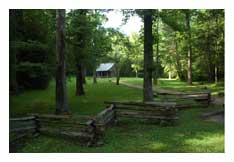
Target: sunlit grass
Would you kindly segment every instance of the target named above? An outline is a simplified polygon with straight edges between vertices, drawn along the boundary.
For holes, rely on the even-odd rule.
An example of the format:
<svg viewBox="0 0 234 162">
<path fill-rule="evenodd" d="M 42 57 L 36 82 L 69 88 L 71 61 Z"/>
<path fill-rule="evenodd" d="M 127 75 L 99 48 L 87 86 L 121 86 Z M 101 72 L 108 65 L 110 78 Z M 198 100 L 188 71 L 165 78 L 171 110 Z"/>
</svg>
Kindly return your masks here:
<svg viewBox="0 0 234 162">
<path fill-rule="evenodd" d="M 156 90 L 159 88 L 174 90 L 178 90 L 184 92 L 193 92 L 202 91 L 206 91 L 208 90 L 212 92 L 212 95 L 217 95 L 220 93 L 224 93 L 224 82 L 212 83 L 197 82 L 193 82 L 193 85 L 191 86 L 186 84 L 188 83 L 180 81 L 179 80 L 173 79 L 160 78 L 158 81 L 158 85 L 153 85 L 153 89 Z M 143 78 L 121 78 L 121 81 L 131 84 L 137 85 L 139 86 L 143 86 Z"/>
</svg>

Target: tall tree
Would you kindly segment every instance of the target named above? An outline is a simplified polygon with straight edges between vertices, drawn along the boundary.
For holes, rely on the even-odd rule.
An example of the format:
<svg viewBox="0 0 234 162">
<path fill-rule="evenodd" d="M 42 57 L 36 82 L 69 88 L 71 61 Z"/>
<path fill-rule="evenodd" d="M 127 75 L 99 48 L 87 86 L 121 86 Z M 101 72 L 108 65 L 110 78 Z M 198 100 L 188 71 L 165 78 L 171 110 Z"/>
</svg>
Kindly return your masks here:
<svg viewBox="0 0 234 162">
<path fill-rule="evenodd" d="M 140 40 L 139 35 L 136 33 L 132 33 L 129 38 L 129 43 L 130 45 L 128 49 L 129 54 L 129 58 L 132 64 L 131 63 L 131 67 L 135 73 L 135 77 L 138 78 L 138 75 L 139 71 L 143 69 L 143 44 Z"/>
<path fill-rule="evenodd" d="M 186 24 L 187 38 L 187 44 L 188 56 L 187 54 L 188 59 L 188 63 L 187 78 L 187 83 L 190 85 L 192 85 L 192 49 L 191 34 L 190 21 L 191 15 L 190 10 L 186 10 L 184 11 L 185 13 Z"/>
<path fill-rule="evenodd" d="M 104 28 L 99 26 L 97 27 L 95 26 L 92 33 L 92 51 L 91 58 L 90 60 L 92 61 L 91 66 L 92 70 L 93 68 L 92 74 L 93 72 L 93 82 L 94 84 L 97 83 L 96 70 L 98 64 L 103 57 L 108 55 L 108 54 L 111 50 L 111 36 L 108 36 L 108 30 Z"/>
<path fill-rule="evenodd" d="M 84 84 L 85 76 L 84 69 L 86 65 L 87 59 L 89 56 L 88 45 L 90 29 L 87 16 L 88 10 L 87 10 L 81 9 L 83 10 L 71 10 L 68 14 L 68 22 L 67 20 L 68 26 L 68 39 L 70 48 L 70 52 L 72 56 L 73 55 L 72 59 L 74 59 L 74 71 L 76 78 L 76 87 L 75 94 L 78 96 L 84 95 L 85 93 L 83 85 Z"/>
<path fill-rule="evenodd" d="M 9 89 L 11 94 L 16 94 L 18 89 L 18 86 L 16 76 L 16 50 L 15 50 L 13 41 L 16 41 L 17 36 L 17 26 L 20 20 L 21 18 L 22 20 L 22 10 L 9 10 L 9 22 L 10 26 L 9 31 L 9 39 L 10 43 L 9 44 L 10 46 L 9 51 L 10 49 L 10 53 L 9 64 L 10 62 L 9 71 L 9 78 L 10 76 L 9 83 Z"/>
<path fill-rule="evenodd" d="M 67 99 L 66 86 L 65 64 L 65 11 L 64 9 L 60 9 L 56 11 L 56 51 L 57 57 L 56 62 L 57 62 L 56 81 L 56 114 L 61 114 L 68 113 L 69 111 L 68 103 Z"/>
<path fill-rule="evenodd" d="M 144 101 L 153 101 L 153 97 L 152 82 L 152 74 L 153 66 L 152 68 L 153 60 L 153 52 L 152 27 L 152 10 L 145 10 L 144 13 L 144 85 L 143 89 L 144 95 Z"/>
<path fill-rule="evenodd" d="M 159 10 L 157 10 L 156 17 L 156 43 L 155 58 L 155 67 L 153 81 L 154 79 L 154 84 L 156 85 L 158 84 L 159 70 L 159 27 L 160 23 L 159 18 L 160 20 L 159 14 Z"/>
<path fill-rule="evenodd" d="M 120 72 L 125 60 L 126 60 L 127 53 L 127 49 L 126 49 L 128 42 L 128 41 L 124 34 L 123 34 L 117 30 L 113 29 L 109 30 L 109 35 L 112 39 L 111 40 L 112 43 L 111 50 L 108 54 L 107 60 L 112 60 L 115 64 L 116 83 L 116 85 L 119 85 L 120 77 Z"/>
</svg>

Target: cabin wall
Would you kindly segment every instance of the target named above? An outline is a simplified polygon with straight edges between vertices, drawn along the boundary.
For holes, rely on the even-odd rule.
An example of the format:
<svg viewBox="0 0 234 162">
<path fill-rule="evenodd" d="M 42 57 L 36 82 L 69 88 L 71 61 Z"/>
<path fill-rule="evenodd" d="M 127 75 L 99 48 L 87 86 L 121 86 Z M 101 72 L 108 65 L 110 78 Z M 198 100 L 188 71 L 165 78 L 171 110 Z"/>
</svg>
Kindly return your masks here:
<svg viewBox="0 0 234 162">
<path fill-rule="evenodd" d="M 97 73 L 97 77 L 103 78 L 107 78 L 114 77 L 114 71 L 100 71 L 98 72 Z"/>
</svg>

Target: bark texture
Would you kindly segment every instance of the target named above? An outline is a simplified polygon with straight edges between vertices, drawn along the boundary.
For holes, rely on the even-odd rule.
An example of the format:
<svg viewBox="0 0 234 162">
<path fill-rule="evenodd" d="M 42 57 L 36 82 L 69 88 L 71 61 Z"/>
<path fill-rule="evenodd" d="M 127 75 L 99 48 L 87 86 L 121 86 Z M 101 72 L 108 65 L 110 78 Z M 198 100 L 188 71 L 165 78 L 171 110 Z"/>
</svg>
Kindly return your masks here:
<svg viewBox="0 0 234 162">
<path fill-rule="evenodd" d="M 96 69 L 97 68 L 93 68 L 93 83 L 96 84 L 97 82 Z"/>
<path fill-rule="evenodd" d="M 152 68 L 153 60 L 153 55 L 152 30 L 152 11 L 150 10 L 145 10 L 144 17 L 144 81 L 143 92 L 144 96 L 143 100 L 146 101 L 153 101 L 152 80 L 152 76 L 153 66 Z"/>
<path fill-rule="evenodd" d="M 190 21 L 190 15 L 189 11 L 186 11 L 186 15 L 185 13 L 186 19 L 187 35 L 188 53 L 187 58 L 188 56 L 188 64 L 187 77 L 187 81 L 188 85 L 192 85 L 192 51 L 191 40 L 191 36 Z"/>
<path fill-rule="evenodd" d="M 80 65 L 79 64 L 77 68 L 76 83 L 76 96 L 80 96 L 85 95 L 83 84 L 83 78 L 82 69 Z"/>
<path fill-rule="evenodd" d="M 65 10 L 61 9 L 56 11 L 56 53 L 57 57 L 56 61 L 57 65 L 56 74 L 56 114 L 62 114 L 67 113 L 69 112 L 68 101 L 67 103 L 66 84 L 65 65 Z"/>
<path fill-rule="evenodd" d="M 156 55 L 155 60 L 156 64 L 154 74 L 154 76 L 153 80 L 155 85 L 159 84 L 158 83 L 159 71 L 159 15 L 157 15 L 157 26 L 156 31 L 157 29 L 156 33 L 157 31 L 156 44 Z"/>
<path fill-rule="evenodd" d="M 86 70 L 85 66 L 82 66 L 82 83 L 85 84 L 86 84 Z"/>
</svg>

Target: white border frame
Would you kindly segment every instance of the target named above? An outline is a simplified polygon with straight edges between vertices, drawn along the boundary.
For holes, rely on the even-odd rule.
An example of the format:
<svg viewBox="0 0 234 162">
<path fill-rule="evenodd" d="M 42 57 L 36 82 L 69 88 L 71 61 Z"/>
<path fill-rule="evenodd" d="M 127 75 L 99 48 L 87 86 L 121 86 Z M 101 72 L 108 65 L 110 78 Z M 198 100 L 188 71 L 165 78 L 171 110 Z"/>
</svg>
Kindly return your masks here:
<svg viewBox="0 0 234 162">
<path fill-rule="evenodd" d="M 17 160 L 26 162 L 33 161 L 35 162 L 48 160 L 65 161 L 100 161 L 104 162 L 117 161 L 150 161 L 160 161 L 165 160 L 182 161 L 206 161 L 210 160 L 215 161 L 228 161 L 234 159 L 234 143 L 233 112 L 234 84 L 233 70 L 234 34 L 234 9 L 230 6 L 234 6 L 231 0 L 144 0 L 142 1 L 136 0 L 63 0 L 9 0 L 1 3 L 1 8 L 0 12 L 1 20 L 0 30 L 1 34 L 1 53 L 0 66 L 1 82 L 0 87 L 1 97 L 1 107 L 0 120 L 2 133 L 1 134 L 1 150 L 2 160 L 7 161 L 12 161 Z M 106 8 L 117 9 L 126 9 L 130 8 L 141 9 L 225 9 L 225 153 L 182 153 L 178 154 L 166 153 L 152 153 L 148 154 L 142 153 L 138 154 L 132 153 L 128 154 L 124 153 L 120 154 L 105 154 L 101 153 L 97 154 L 90 153 L 60 154 L 55 153 L 51 154 L 9 154 L 8 140 L 9 138 L 8 134 L 9 128 L 8 129 L 9 113 L 9 95 L 8 91 L 9 79 L 9 43 L 8 39 L 9 27 L 9 9 L 14 9 L 12 8 L 23 9 L 33 8 L 38 9 L 76 8 L 85 9 L 87 8 L 92 9 L 98 8 L 102 9 Z"/>
</svg>

